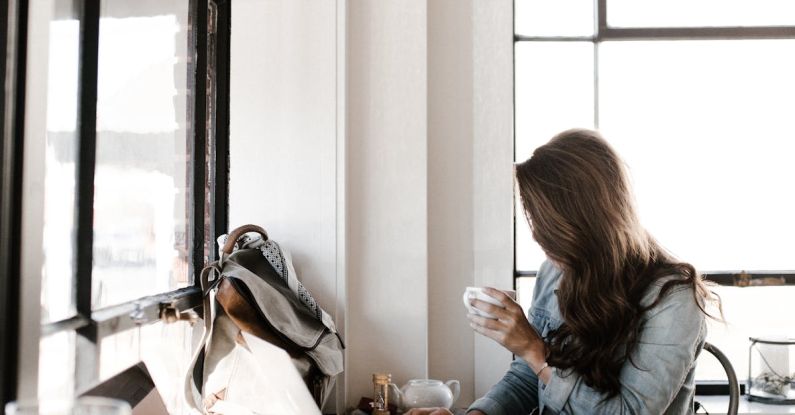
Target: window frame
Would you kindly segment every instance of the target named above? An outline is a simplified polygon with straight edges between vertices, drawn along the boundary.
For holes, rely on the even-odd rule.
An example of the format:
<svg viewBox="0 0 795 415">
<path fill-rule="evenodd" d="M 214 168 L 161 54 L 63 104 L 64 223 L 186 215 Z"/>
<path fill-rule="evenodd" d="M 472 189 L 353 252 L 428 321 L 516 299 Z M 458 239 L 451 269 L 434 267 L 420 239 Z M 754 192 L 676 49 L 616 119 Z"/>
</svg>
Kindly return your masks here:
<svg viewBox="0 0 795 415">
<path fill-rule="evenodd" d="M 608 0 L 594 0 L 594 34 L 590 36 L 534 36 L 520 35 L 516 33 L 516 16 L 513 20 L 514 68 L 516 64 L 516 46 L 523 42 L 591 42 L 593 46 L 594 74 L 594 126 L 599 128 L 599 47 L 602 42 L 611 41 L 621 41 L 692 40 L 788 39 L 795 39 L 795 25 L 787 26 L 733 26 L 711 27 L 706 26 L 696 27 L 610 27 L 607 23 Z M 778 285 L 795 285 L 795 270 L 716 270 L 701 272 L 705 279 L 719 285 L 741 287 L 748 287 Z M 698 381 L 696 387 L 697 394 L 708 395 L 728 395 L 729 391 L 728 381 L 722 382 L 712 382 Z M 525 218 L 518 217 L 514 208 L 514 225 L 513 229 L 514 245 L 514 289 L 518 288 L 518 278 L 536 278 L 537 270 L 517 270 L 516 233 L 518 221 Z M 514 158 L 516 160 L 516 73 L 514 69 Z M 514 15 L 516 11 L 516 0 L 514 0 Z M 744 390 L 745 386 L 742 381 L 740 387 Z"/>
<path fill-rule="evenodd" d="M 4 58 L 0 66 L 0 77 L 4 82 L 4 87 L 0 89 L 0 133 L 2 137 L 0 148 L 0 175 L 0 248 L 0 330 L 0 402 L 4 405 L 17 397 L 18 350 L 20 297 L 20 255 L 19 245 L 21 230 L 21 203 L 22 173 L 22 156 L 24 125 L 24 90 L 26 75 L 26 51 L 25 46 L 27 35 L 27 0 L 9 0 L 0 6 L 0 20 L 4 23 L 0 35 L 0 57 Z"/>
<path fill-rule="evenodd" d="M 24 136 L 28 0 L 9 0 L 9 8 L 0 11 L 0 19 L 9 23 L 0 33 L 2 37 L 1 56 L 6 56 L 6 46 L 10 52 L 1 72 L 9 88 L 2 90 L 0 106 L 4 118 L 0 123 L 3 139 L 0 155 L 2 162 L 2 185 L 0 196 L 0 295 L 4 307 L 0 312 L 0 364 L 2 405 L 17 398 L 17 388 L 23 377 L 38 380 L 38 370 L 24 370 L 17 366 L 19 336 L 40 338 L 67 331 L 76 332 L 75 361 L 75 391 L 83 390 L 99 381 L 99 345 L 103 338 L 162 320 L 168 322 L 202 306 L 202 294 L 198 278 L 193 278 L 192 286 L 141 298 L 121 304 L 92 310 L 94 176 L 96 165 L 96 122 L 100 10 L 101 0 L 77 0 L 81 25 L 78 82 L 79 105 L 75 200 L 76 208 L 74 274 L 76 312 L 72 317 L 41 325 L 33 334 L 29 328 L 19 329 L 22 303 L 39 302 L 39 298 L 20 298 L 20 269 L 22 164 Z M 189 223 L 189 275 L 197 276 L 204 264 L 215 259 L 214 239 L 228 229 L 229 134 L 229 46 L 231 31 L 231 0 L 184 0 L 190 9 L 189 49 L 190 61 L 188 67 L 193 103 L 190 154 L 192 173 L 189 177 L 191 196 Z M 206 213 L 210 213 L 209 224 L 205 224 Z"/>
</svg>

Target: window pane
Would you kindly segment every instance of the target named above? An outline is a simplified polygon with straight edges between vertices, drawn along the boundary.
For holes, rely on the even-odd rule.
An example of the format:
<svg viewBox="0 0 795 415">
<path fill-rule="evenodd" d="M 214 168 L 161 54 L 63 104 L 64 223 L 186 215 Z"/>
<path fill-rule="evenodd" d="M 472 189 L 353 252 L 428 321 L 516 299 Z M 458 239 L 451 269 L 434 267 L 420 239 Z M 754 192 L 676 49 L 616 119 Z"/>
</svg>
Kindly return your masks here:
<svg viewBox="0 0 795 415">
<path fill-rule="evenodd" d="M 72 331 L 65 331 L 44 337 L 40 341 L 38 375 L 38 396 L 43 400 L 53 401 L 70 399 L 74 396 L 75 360 L 75 348 L 76 334 Z"/>
<path fill-rule="evenodd" d="M 534 36 L 590 36 L 594 34 L 594 0 L 515 0 L 514 4 L 515 22 L 515 30 L 517 35 Z"/>
<path fill-rule="evenodd" d="M 608 25 L 614 27 L 687 27 L 778 26 L 795 25 L 795 2 L 790 0 L 618 0 L 608 0 Z"/>
<path fill-rule="evenodd" d="M 519 271 L 537 271 L 546 257 L 539 245 L 534 241 L 520 201 L 517 194 L 515 205 L 515 213 L 516 227 L 515 238 L 516 260 L 516 269 Z"/>
<path fill-rule="evenodd" d="M 149 325 L 141 328 L 141 360 L 145 362 L 162 397 L 170 414 L 190 413 L 182 394 L 184 387 L 184 377 L 196 346 L 201 338 L 202 323 L 191 326 L 188 322 L 182 321 L 168 324 L 161 322 Z"/>
<path fill-rule="evenodd" d="M 216 152 L 216 138 L 218 125 L 216 125 L 217 107 L 223 103 L 219 101 L 219 94 L 218 75 L 216 65 L 219 39 L 217 34 L 208 35 L 207 49 L 207 82 L 205 115 L 206 119 L 205 155 L 204 200 L 204 231 L 203 254 L 205 263 L 217 259 L 215 249 L 216 242 L 215 237 L 217 231 L 214 222 L 216 206 L 219 201 L 216 197 L 215 189 L 217 164 L 223 161 Z M 215 2 L 209 1 L 208 20 L 210 25 L 217 26 L 218 22 L 218 7 Z"/>
<path fill-rule="evenodd" d="M 532 303 L 532 298 L 534 290 L 536 279 L 535 277 L 520 277 L 516 279 L 516 283 L 517 301 L 525 312 L 526 315 Z"/>
<path fill-rule="evenodd" d="M 611 42 L 603 44 L 600 54 L 600 127 L 630 167 L 642 221 L 665 247 L 701 270 L 795 270 L 794 244 L 792 237 L 795 232 L 795 183 L 795 132 L 792 115 L 795 111 L 795 40 L 749 40 L 740 41 Z"/>
<path fill-rule="evenodd" d="M 795 338 L 795 327 L 793 327 L 791 313 L 785 312 L 785 304 L 790 304 L 795 295 L 795 286 L 763 287 L 753 287 L 745 288 L 720 286 L 712 288 L 722 299 L 727 324 L 708 320 L 709 328 L 707 340 L 725 353 L 731 362 L 741 383 L 748 377 L 748 367 L 749 337 L 757 337 L 774 336 Z M 699 380 L 726 380 L 726 375 L 719 363 L 711 355 L 700 357 L 695 378 Z M 795 366 L 790 368 L 795 373 Z"/>
<path fill-rule="evenodd" d="M 523 161 L 529 158 L 535 148 L 545 143 L 556 134 L 566 129 L 577 127 L 594 128 L 594 72 L 593 63 L 594 55 L 593 44 L 589 42 L 517 42 L 515 54 L 516 63 L 515 88 L 516 161 Z M 516 266 L 518 270 L 537 270 L 545 255 L 532 239 L 520 202 L 517 197 L 516 206 Z"/>
<path fill-rule="evenodd" d="M 29 41 L 34 47 L 29 47 L 27 120 L 26 127 L 26 150 L 35 155 L 29 169 L 38 173 L 28 178 L 43 187 L 43 223 L 42 234 L 34 238 L 41 241 L 43 254 L 41 296 L 41 321 L 46 323 L 69 318 L 75 313 L 75 296 L 72 288 L 74 279 L 73 269 L 76 166 L 78 78 L 79 38 L 80 23 L 74 15 L 75 5 L 70 1 L 62 2 L 43 1 L 31 3 Z M 32 214 L 40 214 L 36 209 L 31 209 Z"/>
<path fill-rule="evenodd" d="M 191 326 L 188 322 L 180 321 L 172 324 L 159 322 L 123 332 L 104 338 L 100 345 L 100 380 L 105 380 L 142 361 L 146 364 L 148 370 L 170 414 L 186 414 L 190 412 L 181 396 L 184 385 L 184 375 L 193 353 L 193 340 L 200 341 L 201 332 L 192 337 L 194 327 L 201 329 L 201 325 Z"/>
<path fill-rule="evenodd" d="M 189 156 L 191 149 L 190 115 L 192 111 L 188 72 L 189 50 L 188 2 L 178 1 L 132 3 L 120 0 L 102 1 L 100 28 L 97 125 L 97 155 L 95 191 L 93 307 L 102 307 L 185 286 L 190 283 L 188 273 L 189 245 L 187 240 L 191 199 L 189 183 L 192 166 Z"/>
</svg>

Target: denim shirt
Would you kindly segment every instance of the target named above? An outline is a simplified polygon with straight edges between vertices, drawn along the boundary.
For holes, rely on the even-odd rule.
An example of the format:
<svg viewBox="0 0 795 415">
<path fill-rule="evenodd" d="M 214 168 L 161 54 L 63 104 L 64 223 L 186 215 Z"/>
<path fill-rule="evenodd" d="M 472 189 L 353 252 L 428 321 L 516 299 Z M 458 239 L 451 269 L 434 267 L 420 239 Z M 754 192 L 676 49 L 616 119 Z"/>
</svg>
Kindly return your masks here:
<svg viewBox="0 0 795 415">
<path fill-rule="evenodd" d="M 537 408 L 540 414 L 693 414 L 694 381 L 695 361 L 703 346 L 706 333 L 705 318 L 694 299 L 692 285 L 680 285 L 671 289 L 658 305 L 645 312 L 638 344 L 632 353 L 632 359 L 636 366 L 629 362 L 624 363 L 620 375 L 621 390 L 618 395 L 606 400 L 605 395 L 586 385 L 580 374 L 553 368 L 549 383 L 544 385 L 524 361 L 517 358 L 503 378 L 484 396 L 470 406 L 469 411 L 477 409 L 489 415 L 525 415 Z M 559 327 L 563 321 L 559 310 L 556 292 L 562 272 L 546 260 L 539 269 L 528 319 L 535 330 L 545 339 L 551 331 Z M 666 277 L 652 284 L 641 303 L 650 305 L 656 297 Z"/>
</svg>

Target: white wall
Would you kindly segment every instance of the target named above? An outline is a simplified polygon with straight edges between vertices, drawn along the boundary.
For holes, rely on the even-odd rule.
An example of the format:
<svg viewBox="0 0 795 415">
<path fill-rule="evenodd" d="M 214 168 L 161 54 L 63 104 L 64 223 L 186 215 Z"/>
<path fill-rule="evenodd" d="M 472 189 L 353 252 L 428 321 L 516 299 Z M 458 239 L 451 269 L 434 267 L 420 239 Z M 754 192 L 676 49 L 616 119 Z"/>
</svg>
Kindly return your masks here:
<svg viewBox="0 0 795 415">
<path fill-rule="evenodd" d="M 489 1 L 434 0 L 413 3 L 399 2 L 349 3 L 347 96 L 349 161 L 348 225 L 351 230 L 348 236 L 348 404 L 371 393 L 370 374 L 377 370 L 389 370 L 398 384 L 417 377 L 462 380 L 462 405 L 484 394 L 503 374 L 512 356 L 492 341 L 473 334 L 467 323 L 460 295 L 466 285 L 487 285 L 512 289 L 513 257 L 512 164 L 513 159 L 512 6 L 511 0 Z M 416 128 L 424 119 L 426 131 Z M 425 270 L 411 266 L 426 263 Z M 427 84 L 418 86 L 424 75 Z"/>
<path fill-rule="evenodd" d="M 399 385 L 412 378 L 427 377 L 462 380 L 462 404 L 467 404 L 500 378 L 511 358 L 490 340 L 475 338 L 468 326 L 460 296 L 465 286 L 487 284 L 505 288 L 512 287 L 512 23 L 512 1 L 398 0 L 321 2 L 285 0 L 238 0 L 233 7 L 230 224 L 252 222 L 264 225 L 272 236 L 294 252 L 304 281 L 328 311 L 334 310 L 347 344 L 346 376 L 339 400 L 349 407 L 372 393 L 371 373 L 388 370 Z"/>
<path fill-rule="evenodd" d="M 301 1 L 237 0 L 233 3 L 230 83 L 230 228 L 247 223 L 261 224 L 274 239 L 292 252 L 299 276 L 325 309 L 335 309 L 336 280 L 336 7 L 334 2 Z"/>
<path fill-rule="evenodd" d="M 230 228 L 249 223 L 261 224 L 272 238 L 291 251 L 299 276 L 324 309 L 331 313 L 340 327 L 344 329 L 343 307 L 338 313 L 339 298 L 344 300 L 344 287 L 338 286 L 338 258 L 337 191 L 338 175 L 337 150 L 337 5 L 335 1 L 287 0 L 235 0 L 232 4 L 232 34 L 230 79 Z M 329 406 L 332 412 L 336 403 L 332 401 Z"/>
</svg>

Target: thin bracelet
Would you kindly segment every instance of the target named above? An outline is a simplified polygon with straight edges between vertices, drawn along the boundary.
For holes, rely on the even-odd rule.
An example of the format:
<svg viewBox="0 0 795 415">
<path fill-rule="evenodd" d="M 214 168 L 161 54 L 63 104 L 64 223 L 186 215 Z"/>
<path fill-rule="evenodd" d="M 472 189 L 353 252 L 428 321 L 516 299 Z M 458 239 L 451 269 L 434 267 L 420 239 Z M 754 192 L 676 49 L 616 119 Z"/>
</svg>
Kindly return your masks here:
<svg viewBox="0 0 795 415">
<path fill-rule="evenodd" d="M 544 362 L 544 363 L 540 369 L 536 372 L 536 376 L 539 377 L 541 373 L 545 368 L 549 367 L 549 364 L 546 362 Z"/>
</svg>

